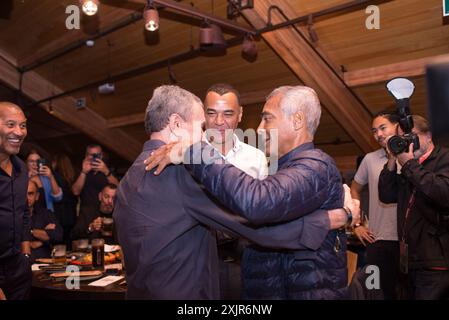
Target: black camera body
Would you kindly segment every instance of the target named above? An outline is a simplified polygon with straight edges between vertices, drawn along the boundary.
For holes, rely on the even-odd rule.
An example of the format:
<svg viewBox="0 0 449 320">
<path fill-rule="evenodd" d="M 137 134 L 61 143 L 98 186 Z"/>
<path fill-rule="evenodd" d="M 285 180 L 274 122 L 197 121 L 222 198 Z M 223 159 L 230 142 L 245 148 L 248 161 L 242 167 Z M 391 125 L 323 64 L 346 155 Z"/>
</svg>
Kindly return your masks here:
<svg viewBox="0 0 449 320">
<path fill-rule="evenodd" d="M 388 147 L 391 152 L 395 155 L 397 155 L 404 152 L 407 152 L 411 143 L 415 144 L 414 145 L 414 151 L 419 149 L 419 139 L 417 135 L 413 133 L 407 133 L 402 136 L 396 135 L 391 137 L 388 141 Z"/>
<path fill-rule="evenodd" d="M 392 136 L 388 141 L 388 147 L 391 152 L 395 155 L 405 152 L 407 152 L 411 143 L 414 145 L 413 150 L 414 152 L 420 148 L 419 139 L 417 135 L 411 132 L 414 126 L 412 115 L 410 114 L 409 103 L 409 99 L 401 99 L 397 100 L 397 104 L 398 114 L 400 118 L 399 122 L 400 126 L 404 133 L 402 136 L 398 135 Z"/>
</svg>

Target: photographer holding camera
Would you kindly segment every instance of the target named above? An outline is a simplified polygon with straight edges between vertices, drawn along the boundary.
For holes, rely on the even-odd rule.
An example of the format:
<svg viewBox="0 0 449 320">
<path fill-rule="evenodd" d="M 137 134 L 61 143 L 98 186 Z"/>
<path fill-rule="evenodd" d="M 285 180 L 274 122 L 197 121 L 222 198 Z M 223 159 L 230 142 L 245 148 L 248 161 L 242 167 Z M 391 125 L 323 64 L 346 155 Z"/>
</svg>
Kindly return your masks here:
<svg viewBox="0 0 449 320">
<path fill-rule="evenodd" d="M 102 146 L 95 144 L 91 144 L 86 147 L 86 153 L 82 165 L 81 171 L 78 177 L 72 186 L 73 195 L 80 197 L 80 211 L 87 207 L 96 206 L 99 204 L 98 195 L 107 184 L 110 183 L 118 185 L 118 179 L 113 175 L 111 170 L 108 167 L 103 160 L 103 155 Z"/>
<path fill-rule="evenodd" d="M 413 116 L 401 114 L 401 127 L 404 132 L 403 136 L 396 136 L 390 137 L 387 143 L 388 149 L 388 161 L 380 175 L 378 187 L 380 201 L 387 203 L 398 203 L 398 234 L 400 242 L 400 264 L 401 272 L 406 275 L 407 281 L 409 298 L 418 299 L 436 299 L 443 298 L 449 287 L 449 150 L 433 143 L 428 121 L 420 116 Z M 397 175 L 396 160 L 403 167 Z"/>
</svg>

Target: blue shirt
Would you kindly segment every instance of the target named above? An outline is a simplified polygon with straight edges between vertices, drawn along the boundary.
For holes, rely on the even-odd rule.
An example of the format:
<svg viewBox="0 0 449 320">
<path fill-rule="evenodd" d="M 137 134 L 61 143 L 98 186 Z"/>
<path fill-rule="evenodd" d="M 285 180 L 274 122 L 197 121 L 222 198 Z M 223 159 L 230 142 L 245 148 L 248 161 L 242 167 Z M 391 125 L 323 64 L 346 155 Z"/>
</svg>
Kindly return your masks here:
<svg viewBox="0 0 449 320">
<path fill-rule="evenodd" d="M 51 182 L 49 177 L 45 176 L 39 175 L 39 179 L 41 180 L 44 191 L 45 200 L 47 209 L 53 212 L 54 212 L 54 202 L 59 202 L 63 199 L 62 189 L 60 194 L 56 196 L 52 194 Z"/>
</svg>

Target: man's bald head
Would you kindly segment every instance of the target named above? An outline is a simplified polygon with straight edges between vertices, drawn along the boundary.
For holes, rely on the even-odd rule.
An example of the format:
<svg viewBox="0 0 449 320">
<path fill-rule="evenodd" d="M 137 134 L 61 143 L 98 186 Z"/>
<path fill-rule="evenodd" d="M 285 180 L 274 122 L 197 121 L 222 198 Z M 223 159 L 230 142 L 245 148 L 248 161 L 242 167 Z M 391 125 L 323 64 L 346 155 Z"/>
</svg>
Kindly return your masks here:
<svg viewBox="0 0 449 320">
<path fill-rule="evenodd" d="M 24 114 L 22 109 L 17 105 L 13 103 L 9 102 L 4 102 L 0 101 L 0 117 L 4 117 L 4 113 L 8 111 L 9 110 L 13 110 L 16 112 L 20 112 L 23 114 Z"/>
</svg>

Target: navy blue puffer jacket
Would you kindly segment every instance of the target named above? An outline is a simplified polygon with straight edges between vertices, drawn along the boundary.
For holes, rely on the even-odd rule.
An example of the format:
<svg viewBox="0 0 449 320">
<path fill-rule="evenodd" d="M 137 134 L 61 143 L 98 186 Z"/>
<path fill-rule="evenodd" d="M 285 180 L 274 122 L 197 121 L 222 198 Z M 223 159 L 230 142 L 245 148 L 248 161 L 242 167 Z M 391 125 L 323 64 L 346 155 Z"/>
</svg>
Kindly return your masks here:
<svg viewBox="0 0 449 320">
<path fill-rule="evenodd" d="M 228 208 L 245 218 L 254 225 L 269 225 L 292 220 L 306 215 L 318 209 L 335 209 L 343 206 L 343 189 L 340 175 L 333 159 L 320 150 L 314 148 L 313 143 L 306 143 L 291 151 L 279 159 L 278 171 L 264 180 L 256 180 L 233 166 L 226 164 L 191 164 L 185 165 L 197 179 L 218 199 Z M 246 249 L 242 262 L 242 272 L 244 283 L 245 297 L 255 299 L 339 299 L 347 297 L 346 241 L 344 232 L 330 231 L 321 246 L 299 251 L 276 251 L 253 247 Z"/>
</svg>

